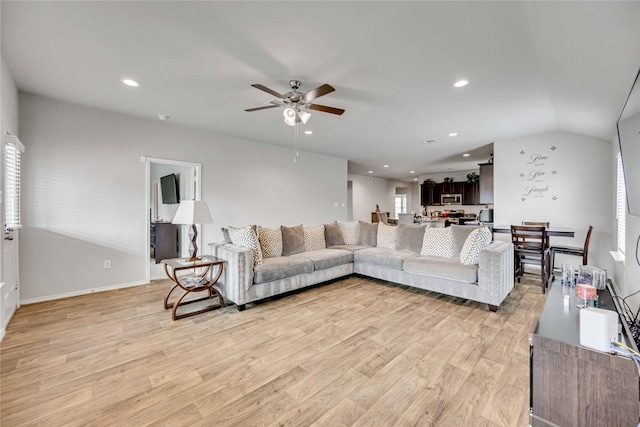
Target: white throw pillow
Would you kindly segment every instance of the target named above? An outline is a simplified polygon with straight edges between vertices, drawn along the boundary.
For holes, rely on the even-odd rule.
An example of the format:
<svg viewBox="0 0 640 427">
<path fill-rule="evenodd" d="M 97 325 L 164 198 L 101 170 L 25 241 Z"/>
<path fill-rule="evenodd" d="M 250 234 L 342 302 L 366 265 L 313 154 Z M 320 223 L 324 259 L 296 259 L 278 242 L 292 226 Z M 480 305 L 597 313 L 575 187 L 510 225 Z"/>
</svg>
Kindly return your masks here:
<svg viewBox="0 0 640 427">
<path fill-rule="evenodd" d="M 462 264 L 469 265 L 477 265 L 479 261 L 480 250 L 490 245 L 492 240 L 492 235 L 488 227 L 481 227 L 476 229 L 467 237 L 460 254 L 460 260 Z"/>
<path fill-rule="evenodd" d="M 424 234 L 422 248 L 420 254 L 424 256 L 445 257 L 449 258 L 453 256 L 454 248 L 454 240 L 453 233 L 450 227 L 442 228 L 437 228 L 427 227 Z"/>
<path fill-rule="evenodd" d="M 258 225 L 258 236 L 263 258 L 269 258 L 282 256 L 283 245 L 282 234 L 280 227 L 276 229 L 265 228 Z"/>
<path fill-rule="evenodd" d="M 377 247 L 382 248 L 395 249 L 397 240 L 397 226 L 393 226 L 382 223 L 378 223 L 377 240 Z"/>
<path fill-rule="evenodd" d="M 347 222 L 348 221 L 343 221 L 337 220 L 343 235 L 345 245 L 357 245 L 358 241 L 358 237 L 359 225 L 357 221 Z"/>
<path fill-rule="evenodd" d="M 317 250 L 326 248 L 325 236 L 324 231 L 324 224 L 316 227 L 303 227 L 304 251 L 310 251 Z"/>
<path fill-rule="evenodd" d="M 263 255 L 257 238 L 251 226 L 241 228 L 229 227 L 229 235 L 233 244 L 252 249 L 253 259 L 254 265 L 262 265 L 262 261 Z"/>
</svg>

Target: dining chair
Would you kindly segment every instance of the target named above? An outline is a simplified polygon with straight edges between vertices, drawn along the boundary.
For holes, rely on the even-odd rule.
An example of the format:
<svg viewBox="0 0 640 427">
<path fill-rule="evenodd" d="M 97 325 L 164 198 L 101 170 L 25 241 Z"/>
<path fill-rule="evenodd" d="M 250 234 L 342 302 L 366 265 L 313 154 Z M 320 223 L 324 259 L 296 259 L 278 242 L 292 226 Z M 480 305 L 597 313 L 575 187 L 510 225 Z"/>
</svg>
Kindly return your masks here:
<svg viewBox="0 0 640 427">
<path fill-rule="evenodd" d="M 526 221 L 522 221 L 522 225 L 525 226 L 542 226 L 547 228 L 548 229 L 550 225 L 550 222 L 542 222 Z M 547 248 L 550 248 L 550 236 L 547 235 L 547 238 L 545 243 Z"/>
<path fill-rule="evenodd" d="M 582 265 L 587 265 L 588 261 L 588 251 L 590 240 L 590 238 L 593 228 L 590 224 L 588 231 L 586 235 L 585 242 L 583 247 L 567 246 L 551 246 L 551 272 L 555 271 L 554 270 L 555 262 L 555 254 L 563 254 L 582 257 Z"/>
<path fill-rule="evenodd" d="M 525 265 L 536 265 L 540 267 L 541 283 L 542 293 L 545 293 L 549 277 L 550 267 L 550 250 L 547 245 L 548 239 L 545 226 L 521 226 L 511 225 L 511 232 L 512 242 L 514 246 L 514 268 L 516 281 L 520 282 L 521 278 L 525 272 Z"/>
<path fill-rule="evenodd" d="M 387 212 L 378 212 L 377 214 L 378 218 L 378 222 L 385 224 L 388 224 Z"/>
<path fill-rule="evenodd" d="M 399 213 L 398 216 L 398 223 L 400 224 L 413 225 L 414 221 L 414 215 L 410 213 Z"/>
</svg>

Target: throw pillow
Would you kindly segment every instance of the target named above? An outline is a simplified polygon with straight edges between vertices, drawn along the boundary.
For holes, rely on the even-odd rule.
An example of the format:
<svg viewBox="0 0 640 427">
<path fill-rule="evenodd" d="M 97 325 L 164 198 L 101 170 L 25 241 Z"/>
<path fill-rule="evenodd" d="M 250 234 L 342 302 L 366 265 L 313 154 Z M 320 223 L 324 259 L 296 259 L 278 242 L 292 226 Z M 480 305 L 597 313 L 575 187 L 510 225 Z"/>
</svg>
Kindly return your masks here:
<svg viewBox="0 0 640 427">
<path fill-rule="evenodd" d="M 228 229 L 231 240 L 233 244 L 246 247 L 252 250 L 254 266 L 257 265 L 262 265 L 262 252 L 256 235 L 251 226 L 241 228 L 229 227 Z"/>
<path fill-rule="evenodd" d="M 358 244 L 362 245 L 375 247 L 377 243 L 377 237 L 378 223 L 369 223 L 361 221 L 358 221 L 359 226 L 358 237 Z"/>
<path fill-rule="evenodd" d="M 345 244 L 341 229 L 338 223 L 334 221 L 334 223 L 324 225 L 325 237 L 326 247 L 336 246 L 343 245 Z"/>
<path fill-rule="evenodd" d="M 348 222 L 346 221 L 337 221 L 341 229 L 345 245 L 358 245 L 358 236 L 359 226 L 357 221 Z"/>
<path fill-rule="evenodd" d="M 486 226 L 475 229 L 467 238 L 460 254 L 461 263 L 467 265 L 479 264 L 479 257 L 481 249 L 491 244 L 492 238 L 491 231 Z"/>
<path fill-rule="evenodd" d="M 395 249 L 397 240 L 397 226 L 386 225 L 382 223 L 378 223 L 377 242 L 377 247 L 382 248 Z"/>
<path fill-rule="evenodd" d="M 479 227 L 470 226 L 464 225 L 451 225 L 450 227 L 453 234 L 454 243 L 453 244 L 453 257 L 459 257 L 465 242 L 468 237 L 473 231 Z"/>
<path fill-rule="evenodd" d="M 282 239 L 282 233 L 280 228 L 272 229 L 258 226 L 258 237 L 263 256 L 263 258 L 282 257 L 283 244 Z"/>
<path fill-rule="evenodd" d="M 444 257 L 449 258 L 453 256 L 453 242 L 454 244 L 453 234 L 450 227 L 442 228 L 434 228 L 426 227 L 424 234 L 422 248 L 420 254 L 424 256 Z"/>
<path fill-rule="evenodd" d="M 304 252 L 304 236 L 303 225 L 291 227 L 281 226 L 282 237 L 283 241 L 283 247 L 282 256 L 287 256 L 299 253 Z"/>
<path fill-rule="evenodd" d="M 420 253 L 423 243 L 426 225 L 422 225 L 418 226 L 416 225 L 398 224 L 397 229 L 397 236 L 396 249 L 409 252 Z"/>
<path fill-rule="evenodd" d="M 228 228 L 224 227 L 222 227 L 221 230 L 223 237 L 224 242 L 228 243 L 232 243 L 231 238 L 230 239 Z"/>
<path fill-rule="evenodd" d="M 317 227 L 303 227 L 303 238 L 304 250 L 305 252 L 322 249 L 326 248 L 326 244 L 324 232 L 324 227 L 325 226 L 321 225 Z"/>
</svg>

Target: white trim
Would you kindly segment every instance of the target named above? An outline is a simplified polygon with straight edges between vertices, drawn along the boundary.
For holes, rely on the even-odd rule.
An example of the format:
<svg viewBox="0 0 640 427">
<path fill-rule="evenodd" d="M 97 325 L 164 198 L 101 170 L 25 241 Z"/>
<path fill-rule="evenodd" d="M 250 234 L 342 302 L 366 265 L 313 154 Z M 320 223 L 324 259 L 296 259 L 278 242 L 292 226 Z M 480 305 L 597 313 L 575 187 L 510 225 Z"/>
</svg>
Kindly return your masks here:
<svg viewBox="0 0 640 427">
<path fill-rule="evenodd" d="M 29 299 L 27 299 L 20 301 L 20 304 L 30 304 L 49 301 L 66 298 L 90 294 L 95 293 L 127 288 L 136 286 L 145 285 L 151 283 L 148 281 L 136 281 L 132 282 L 106 286 L 104 287 L 94 288 L 60 294 L 46 296 Z"/>
<path fill-rule="evenodd" d="M 4 338 L 6 330 L 4 329 L 6 328 L 1 328 L 0 331 L 0 340 L 1 342 L 3 338 Z"/>
<path fill-rule="evenodd" d="M 618 251 L 608 251 L 615 262 L 622 263 L 624 266 L 625 260 L 625 255 L 622 253 Z"/>
</svg>

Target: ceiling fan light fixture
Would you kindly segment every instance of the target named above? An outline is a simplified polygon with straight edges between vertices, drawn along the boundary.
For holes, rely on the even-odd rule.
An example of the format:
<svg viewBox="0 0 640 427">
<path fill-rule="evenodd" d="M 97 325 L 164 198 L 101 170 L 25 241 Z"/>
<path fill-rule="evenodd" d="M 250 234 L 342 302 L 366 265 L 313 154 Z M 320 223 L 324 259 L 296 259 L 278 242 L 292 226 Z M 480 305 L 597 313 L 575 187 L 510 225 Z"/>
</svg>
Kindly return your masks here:
<svg viewBox="0 0 640 427">
<path fill-rule="evenodd" d="M 292 108 L 286 108 L 283 112 L 284 122 L 289 126 L 294 126 L 296 121 L 296 113 L 294 109 Z"/>
<path fill-rule="evenodd" d="M 309 120 L 311 116 L 311 114 L 304 111 L 299 111 L 298 114 L 299 119 L 301 120 L 303 124 L 306 124 Z"/>
</svg>

